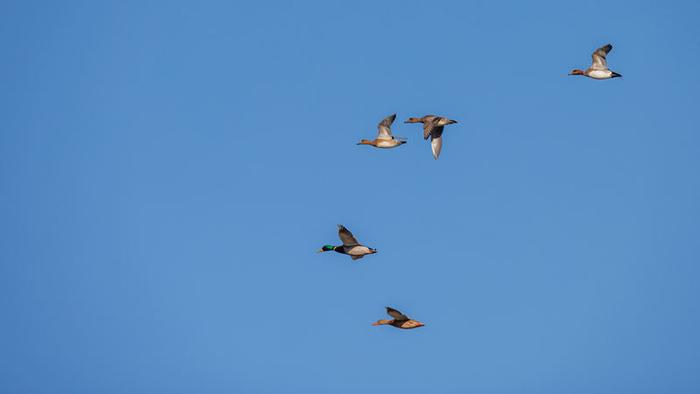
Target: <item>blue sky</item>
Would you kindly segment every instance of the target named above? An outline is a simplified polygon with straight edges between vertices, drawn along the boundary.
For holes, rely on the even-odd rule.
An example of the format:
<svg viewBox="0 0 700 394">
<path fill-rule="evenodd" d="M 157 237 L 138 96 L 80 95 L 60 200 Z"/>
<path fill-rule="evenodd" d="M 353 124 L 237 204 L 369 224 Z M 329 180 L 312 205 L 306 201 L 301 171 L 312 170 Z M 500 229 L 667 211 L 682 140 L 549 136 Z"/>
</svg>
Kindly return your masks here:
<svg viewBox="0 0 700 394">
<path fill-rule="evenodd" d="M 0 386 L 5 393 L 376 393 L 398 390 L 403 393 L 697 393 L 700 389 L 699 224 L 700 113 L 700 32 L 697 2 L 381 2 L 15 2 L 4 3 L 1 15 L 0 164 L 0 304 L 4 317 L 0 329 Z M 441 158 L 435 162 L 418 126 L 401 123 L 405 118 L 434 112 L 460 121 L 446 129 Z M 337 242 L 336 223 L 342 223 L 380 253 L 355 262 L 343 255 L 314 253 L 323 244 Z M 570 69 L 588 67 L 592 50 L 609 42 L 615 46 L 607 61 L 624 78 L 605 81 L 566 76 Z M 397 112 L 394 133 L 409 139 L 403 147 L 387 151 L 354 145 L 359 139 L 373 137 L 380 119 Z M 427 324 L 409 331 L 372 326 L 388 304 Z"/>
</svg>

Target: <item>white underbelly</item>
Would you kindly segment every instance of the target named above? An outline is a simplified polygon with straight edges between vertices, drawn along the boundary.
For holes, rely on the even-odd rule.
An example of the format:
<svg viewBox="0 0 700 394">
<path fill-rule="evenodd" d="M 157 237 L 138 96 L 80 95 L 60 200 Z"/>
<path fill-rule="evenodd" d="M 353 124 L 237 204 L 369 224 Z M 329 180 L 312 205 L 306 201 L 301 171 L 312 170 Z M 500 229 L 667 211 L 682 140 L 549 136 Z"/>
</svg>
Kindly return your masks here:
<svg viewBox="0 0 700 394">
<path fill-rule="evenodd" d="M 376 147 L 381 148 L 392 148 L 398 146 L 399 144 L 397 141 L 393 140 L 379 140 L 376 145 Z"/>
<path fill-rule="evenodd" d="M 370 249 L 368 247 L 364 246 L 357 246 L 353 247 L 347 251 L 348 254 L 354 256 L 362 256 L 370 253 Z"/>
<path fill-rule="evenodd" d="M 608 79 L 612 76 L 612 72 L 609 70 L 593 70 L 589 72 L 587 76 L 588 76 L 595 79 Z"/>
</svg>

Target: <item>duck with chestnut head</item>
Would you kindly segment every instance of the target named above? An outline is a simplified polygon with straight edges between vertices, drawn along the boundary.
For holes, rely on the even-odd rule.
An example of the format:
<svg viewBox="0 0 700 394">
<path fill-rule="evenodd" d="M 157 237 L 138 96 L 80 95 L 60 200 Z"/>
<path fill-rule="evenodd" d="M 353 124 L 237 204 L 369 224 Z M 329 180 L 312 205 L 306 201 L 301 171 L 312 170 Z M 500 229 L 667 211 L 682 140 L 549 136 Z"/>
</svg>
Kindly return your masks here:
<svg viewBox="0 0 700 394">
<path fill-rule="evenodd" d="M 605 79 L 609 79 L 618 77 L 622 77 L 622 75 L 618 73 L 608 69 L 606 57 L 607 55 L 613 48 L 611 44 L 608 44 L 595 50 L 592 55 L 592 65 L 586 70 L 575 69 L 570 72 L 569 75 L 582 75 L 591 78 L 600 80 Z"/>
<path fill-rule="evenodd" d="M 402 138 L 393 137 L 391 130 L 391 126 L 396 117 L 396 114 L 392 114 L 384 119 L 377 125 L 378 131 L 377 137 L 373 140 L 362 139 L 357 145 L 370 145 L 379 148 L 383 148 L 385 149 L 397 147 L 406 143 L 406 140 Z"/>
<path fill-rule="evenodd" d="M 339 237 L 343 244 L 339 246 L 329 245 L 325 245 L 317 252 L 325 252 L 334 251 L 338 253 L 349 255 L 354 260 L 360 259 L 366 255 L 377 253 L 377 250 L 360 244 L 350 231 L 342 225 L 338 224 L 338 231 Z"/>
<path fill-rule="evenodd" d="M 416 320 L 411 319 L 407 316 L 403 314 L 399 311 L 395 309 L 390 307 L 386 307 L 386 312 L 394 319 L 381 319 L 372 324 L 373 326 L 386 325 L 390 325 L 402 329 L 411 329 L 425 326 L 423 323 Z"/>
<path fill-rule="evenodd" d="M 420 118 L 411 117 L 403 123 L 423 123 L 424 140 L 431 139 L 431 147 L 434 158 L 437 160 L 440 154 L 442 145 L 442 137 L 444 126 L 457 123 L 458 122 L 444 117 L 433 115 L 426 115 Z"/>
</svg>

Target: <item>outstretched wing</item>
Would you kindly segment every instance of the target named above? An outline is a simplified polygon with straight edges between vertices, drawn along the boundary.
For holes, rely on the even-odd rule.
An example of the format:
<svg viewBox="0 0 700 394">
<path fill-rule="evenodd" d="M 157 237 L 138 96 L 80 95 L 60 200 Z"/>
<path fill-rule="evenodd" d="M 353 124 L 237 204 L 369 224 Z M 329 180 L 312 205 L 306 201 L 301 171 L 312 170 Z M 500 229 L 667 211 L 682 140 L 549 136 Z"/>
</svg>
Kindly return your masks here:
<svg viewBox="0 0 700 394">
<path fill-rule="evenodd" d="M 433 115 L 427 115 L 420 119 L 423 124 L 424 138 L 425 140 L 429 137 L 432 130 L 435 126 L 432 121 L 437 117 Z"/>
<path fill-rule="evenodd" d="M 403 314 L 399 311 L 390 307 L 386 307 L 386 310 L 389 315 L 398 321 L 402 321 L 409 320 L 407 316 Z"/>
<path fill-rule="evenodd" d="M 608 68 L 606 58 L 607 54 L 612 50 L 612 44 L 608 44 L 595 50 L 592 55 L 592 62 L 591 69 L 598 70 L 607 70 Z"/>
<path fill-rule="evenodd" d="M 440 136 L 436 138 L 432 138 L 431 143 L 431 147 L 434 158 L 435 159 L 437 160 L 440 154 L 441 149 L 442 145 L 442 137 Z"/>
<path fill-rule="evenodd" d="M 442 134 L 442 132 L 445 128 L 445 124 L 447 119 L 439 116 L 434 116 L 427 120 L 423 124 L 423 139 L 428 139 L 428 137 L 439 138 Z"/>
<path fill-rule="evenodd" d="M 389 140 L 393 139 L 390 128 L 396 117 L 396 113 L 387 117 L 381 121 L 378 125 L 378 134 L 377 139 Z"/>
<path fill-rule="evenodd" d="M 343 246 L 349 247 L 350 246 L 355 246 L 359 245 L 359 243 L 350 231 L 342 225 L 338 224 L 339 233 L 339 237 L 343 244 Z"/>
</svg>

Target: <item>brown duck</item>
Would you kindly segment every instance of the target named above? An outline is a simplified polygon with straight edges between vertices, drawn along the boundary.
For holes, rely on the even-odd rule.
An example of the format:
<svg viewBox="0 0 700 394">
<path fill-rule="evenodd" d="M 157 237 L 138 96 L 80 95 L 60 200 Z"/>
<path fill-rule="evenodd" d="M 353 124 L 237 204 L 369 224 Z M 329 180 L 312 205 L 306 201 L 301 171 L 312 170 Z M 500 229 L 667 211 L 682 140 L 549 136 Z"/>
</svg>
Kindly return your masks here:
<svg viewBox="0 0 700 394">
<path fill-rule="evenodd" d="M 411 319 L 397 310 L 390 307 L 386 307 L 387 313 L 394 319 L 390 320 L 386 319 L 379 320 L 372 324 L 373 326 L 386 325 L 390 325 L 398 328 L 405 329 L 411 329 L 421 327 L 425 325 L 418 321 Z"/>
<path fill-rule="evenodd" d="M 392 135 L 391 126 L 396 117 L 396 114 L 392 114 L 384 119 L 377 125 L 378 131 L 377 137 L 373 140 L 362 139 L 357 145 L 370 145 L 379 148 L 383 148 L 387 149 L 396 147 L 406 143 L 406 140 L 402 138 L 397 138 Z"/>
<path fill-rule="evenodd" d="M 431 138 L 431 145 L 433 156 L 437 160 L 440 154 L 442 143 L 442 135 L 444 126 L 457 123 L 457 121 L 434 115 L 427 115 L 420 118 L 411 117 L 403 123 L 423 123 L 424 140 L 425 139 Z"/>
</svg>

